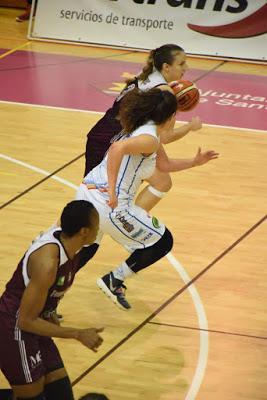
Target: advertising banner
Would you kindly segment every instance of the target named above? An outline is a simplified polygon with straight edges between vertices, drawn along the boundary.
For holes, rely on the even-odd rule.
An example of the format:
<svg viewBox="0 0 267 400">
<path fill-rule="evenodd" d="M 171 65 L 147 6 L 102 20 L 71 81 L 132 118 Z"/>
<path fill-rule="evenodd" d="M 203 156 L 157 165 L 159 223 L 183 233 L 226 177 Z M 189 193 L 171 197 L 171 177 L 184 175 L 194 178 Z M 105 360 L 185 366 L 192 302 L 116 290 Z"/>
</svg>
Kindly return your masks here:
<svg viewBox="0 0 267 400">
<path fill-rule="evenodd" d="M 175 43 L 182 46 L 188 54 L 240 58 L 263 61 L 267 59 L 267 0 L 105 0 L 38 0 L 37 8 L 31 38 L 39 38 L 78 42 L 138 49 L 151 49 L 166 43 Z"/>
</svg>

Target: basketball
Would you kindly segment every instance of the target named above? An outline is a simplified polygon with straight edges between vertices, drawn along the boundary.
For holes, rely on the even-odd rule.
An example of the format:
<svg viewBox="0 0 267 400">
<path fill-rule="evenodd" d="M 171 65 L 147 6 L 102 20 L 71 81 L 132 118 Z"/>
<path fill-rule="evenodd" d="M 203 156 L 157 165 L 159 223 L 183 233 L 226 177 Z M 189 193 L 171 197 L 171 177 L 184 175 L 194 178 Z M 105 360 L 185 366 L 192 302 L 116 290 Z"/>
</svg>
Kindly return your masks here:
<svg viewBox="0 0 267 400">
<path fill-rule="evenodd" d="M 200 95 L 198 88 L 196 86 L 193 82 L 185 80 L 181 80 L 177 81 L 174 81 L 169 84 L 173 91 L 177 99 L 178 103 L 178 111 L 190 111 L 194 108 L 195 108 L 199 101 Z"/>
</svg>

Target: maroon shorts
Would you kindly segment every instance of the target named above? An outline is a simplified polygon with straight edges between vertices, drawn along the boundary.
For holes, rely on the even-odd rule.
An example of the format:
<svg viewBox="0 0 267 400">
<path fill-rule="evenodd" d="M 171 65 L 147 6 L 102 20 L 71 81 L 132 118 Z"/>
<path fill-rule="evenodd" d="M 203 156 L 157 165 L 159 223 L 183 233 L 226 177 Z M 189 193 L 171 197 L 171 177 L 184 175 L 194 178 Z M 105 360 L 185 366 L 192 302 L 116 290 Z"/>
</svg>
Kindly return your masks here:
<svg viewBox="0 0 267 400">
<path fill-rule="evenodd" d="M 0 368 L 10 385 L 22 385 L 34 382 L 36 381 L 50 372 L 64 367 L 60 354 L 55 344 L 51 338 L 32 334 L 20 330 L 16 325 L 16 320 L 4 313 L 0 313 Z"/>
<path fill-rule="evenodd" d="M 116 120 L 112 112 L 108 111 L 103 118 L 98 121 L 96 125 L 92 128 L 88 135 L 86 147 L 86 155 L 85 153 L 86 162 L 84 176 L 85 176 L 95 167 L 100 164 L 104 157 L 106 152 L 109 148 L 111 143 L 110 142 L 114 137 L 117 134 L 122 130 L 122 128 L 118 120 Z"/>
</svg>

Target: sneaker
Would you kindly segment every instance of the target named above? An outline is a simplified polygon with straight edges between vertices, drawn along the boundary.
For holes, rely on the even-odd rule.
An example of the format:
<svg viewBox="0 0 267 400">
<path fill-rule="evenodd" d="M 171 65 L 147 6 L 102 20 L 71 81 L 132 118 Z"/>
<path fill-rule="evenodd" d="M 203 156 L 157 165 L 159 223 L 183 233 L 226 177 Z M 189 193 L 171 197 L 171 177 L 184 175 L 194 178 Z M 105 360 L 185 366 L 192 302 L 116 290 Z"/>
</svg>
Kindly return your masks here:
<svg viewBox="0 0 267 400">
<path fill-rule="evenodd" d="M 27 11 L 21 15 L 17 17 L 16 16 L 16 21 L 19 22 L 21 22 L 28 21 L 30 17 L 30 11 Z"/>
<path fill-rule="evenodd" d="M 28 21 L 30 18 L 31 8 L 31 4 L 28 4 L 27 3 L 26 8 L 25 12 L 17 17 L 16 16 L 16 20 L 17 22 L 21 22 Z M 36 7 L 35 8 L 33 13 L 33 17 L 35 15 Z"/>
<path fill-rule="evenodd" d="M 125 297 L 125 293 L 126 287 L 121 280 L 115 278 L 112 272 L 110 272 L 102 277 L 97 279 L 97 284 L 100 289 L 109 297 L 111 298 L 113 302 L 123 309 L 130 309 L 131 307 L 129 303 L 127 301 Z"/>
</svg>

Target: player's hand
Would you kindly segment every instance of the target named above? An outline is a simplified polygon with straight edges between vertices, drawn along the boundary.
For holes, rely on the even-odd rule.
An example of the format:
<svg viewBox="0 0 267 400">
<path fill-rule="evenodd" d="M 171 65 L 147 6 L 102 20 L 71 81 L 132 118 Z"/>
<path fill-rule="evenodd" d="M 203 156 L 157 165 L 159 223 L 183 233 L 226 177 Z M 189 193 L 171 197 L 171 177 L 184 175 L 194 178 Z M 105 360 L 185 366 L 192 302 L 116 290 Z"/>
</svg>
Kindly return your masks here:
<svg viewBox="0 0 267 400">
<path fill-rule="evenodd" d="M 210 151 L 201 152 L 201 148 L 199 147 L 196 155 L 194 158 L 193 162 L 193 166 L 199 166 L 204 164 L 214 159 L 217 159 L 219 155 L 219 153 L 210 150 Z"/>
<path fill-rule="evenodd" d="M 95 352 L 97 352 L 98 347 L 102 344 L 103 340 L 103 339 L 99 334 L 99 332 L 101 332 L 105 329 L 102 327 L 100 328 L 94 328 L 82 329 L 78 331 L 77 340 L 78 340 L 84 345 L 90 349 Z"/>
<path fill-rule="evenodd" d="M 194 131 L 198 130 L 202 128 L 202 122 L 200 118 L 201 117 L 195 116 L 197 117 L 193 117 L 189 123 L 190 130 Z"/>
<path fill-rule="evenodd" d="M 109 200 L 107 202 L 108 206 L 112 208 L 113 209 L 115 209 L 118 205 L 118 200 L 116 194 L 111 193 L 110 195 L 109 193 Z"/>
</svg>

